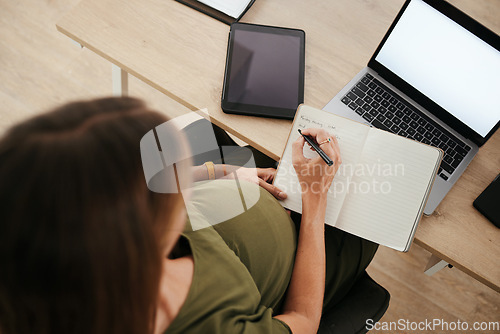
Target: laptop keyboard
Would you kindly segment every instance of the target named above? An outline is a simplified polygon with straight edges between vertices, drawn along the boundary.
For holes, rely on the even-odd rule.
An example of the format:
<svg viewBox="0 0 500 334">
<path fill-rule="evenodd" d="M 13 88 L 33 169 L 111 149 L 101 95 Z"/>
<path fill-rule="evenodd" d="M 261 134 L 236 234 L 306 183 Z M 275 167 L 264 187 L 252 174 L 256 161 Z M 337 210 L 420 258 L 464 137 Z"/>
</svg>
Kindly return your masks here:
<svg viewBox="0 0 500 334">
<path fill-rule="evenodd" d="M 446 181 L 471 149 L 471 148 L 446 130 L 441 126 L 408 104 L 397 94 L 371 75 L 368 73 L 342 98 L 342 102 L 361 116 L 371 124 L 376 127 L 432 146 L 441 148 L 444 152 L 444 156 L 438 172 L 439 176 Z"/>
</svg>

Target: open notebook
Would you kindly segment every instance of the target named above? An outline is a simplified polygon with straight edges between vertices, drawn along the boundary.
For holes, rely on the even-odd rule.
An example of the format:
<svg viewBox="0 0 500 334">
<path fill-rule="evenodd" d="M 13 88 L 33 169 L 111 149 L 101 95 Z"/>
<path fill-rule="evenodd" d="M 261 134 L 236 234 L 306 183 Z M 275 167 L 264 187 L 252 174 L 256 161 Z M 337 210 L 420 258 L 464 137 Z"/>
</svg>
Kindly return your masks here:
<svg viewBox="0 0 500 334">
<path fill-rule="evenodd" d="M 442 150 L 353 121 L 319 109 L 301 105 L 297 111 L 288 140 L 273 183 L 289 195 L 282 205 L 296 212 L 301 212 L 301 194 L 299 182 L 292 164 L 292 144 L 300 135 L 297 129 L 314 128 L 323 128 L 338 139 L 342 159 L 342 163 L 335 177 L 328 194 L 328 205 L 326 213 L 326 223 L 350 233 L 406 253 L 409 249 L 443 155 Z M 307 143 L 304 147 L 304 155 L 309 158 L 318 157 L 317 153 L 310 150 Z"/>
</svg>

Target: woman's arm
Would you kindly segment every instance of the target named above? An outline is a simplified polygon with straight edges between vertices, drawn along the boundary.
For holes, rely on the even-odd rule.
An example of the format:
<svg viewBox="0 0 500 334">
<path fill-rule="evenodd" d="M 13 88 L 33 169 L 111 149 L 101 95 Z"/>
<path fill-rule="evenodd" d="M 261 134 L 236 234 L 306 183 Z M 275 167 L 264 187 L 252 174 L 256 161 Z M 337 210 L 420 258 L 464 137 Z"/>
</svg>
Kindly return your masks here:
<svg viewBox="0 0 500 334">
<path fill-rule="evenodd" d="M 272 168 L 249 168 L 224 164 L 214 164 L 215 179 L 219 179 L 223 178 L 232 179 L 236 177 L 257 184 L 265 189 L 275 197 L 280 200 L 288 198 L 285 192 L 271 184 L 277 169 Z M 207 167 L 204 163 L 203 165 L 192 167 L 192 173 L 194 182 L 208 180 L 209 176 Z"/>
<path fill-rule="evenodd" d="M 325 254 L 324 233 L 325 213 L 327 202 L 327 193 L 330 186 L 341 162 L 337 139 L 323 130 L 313 129 L 306 129 L 303 133 L 311 136 L 319 143 L 331 138 L 330 142 L 325 143 L 320 146 L 334 162 L 334 166 L 327 166 L 320 157 L 313 159 L 306 159 L 302 152 L 305 141 L 302 136 L 293 144 L 293 163 L 302 189 L 302 219 L 299 234 L 295 263 L 282 314 L 274 317 L 285 322 L 294 333 L 316 333 L 321 318 L 325 283 Z"/>
</svg>

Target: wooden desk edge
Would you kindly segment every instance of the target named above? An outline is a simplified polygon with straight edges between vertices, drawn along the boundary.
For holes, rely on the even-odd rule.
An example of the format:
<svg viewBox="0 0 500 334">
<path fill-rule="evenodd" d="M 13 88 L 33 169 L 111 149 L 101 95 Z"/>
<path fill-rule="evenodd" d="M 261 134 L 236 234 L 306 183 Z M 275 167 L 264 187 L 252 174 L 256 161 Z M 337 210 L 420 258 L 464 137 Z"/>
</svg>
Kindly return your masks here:
<svg viewBox="0 0 500 334">
<path fill-rule="evenodd" d="M 415 238 L 414 243 L 428 251 L 432 254 L 447 262 L 468 275 L 474 278 L 478 281 L 489 287 L 495 291 L 500 293 L 500 286 L 490 281 L 486 278 L 467 268 L 458 263 L 449 257 L 437 251 L 433 248 L 419 239 Z"/>
</svg>

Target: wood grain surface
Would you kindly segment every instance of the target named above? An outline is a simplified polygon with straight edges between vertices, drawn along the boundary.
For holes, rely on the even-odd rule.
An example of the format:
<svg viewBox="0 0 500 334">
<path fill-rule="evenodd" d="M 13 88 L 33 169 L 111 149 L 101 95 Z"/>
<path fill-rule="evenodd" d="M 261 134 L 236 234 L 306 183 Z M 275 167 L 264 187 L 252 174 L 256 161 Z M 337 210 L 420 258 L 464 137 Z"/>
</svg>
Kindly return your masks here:
<svg viewBox="0 0 500 334">
<path fill-rule="evenodd" d="M 381 321 L 441 319 L 448 321 L 498 321 L 500 310 L 500 294 L 456 268 L 442 270 L 430 278 L 422 272 L 430 253 L 418 245 L 428 243 L 431 249 L 438 251 L 437 243 L 445 239 L 440 247 L 453 247 L 454 240 L 459 248 L 466 244 L 476 247 L 477 261 L 484 261 L 482 268 L 490 266 L 493 273 L 498 264 L 498 253 L 484 253 L 483 243 L 499 243 L 498 232 L 492 229 L 487 221 L 471 207 L 472 201 L 498 172 L 499 139 L 484 146 L 463 177 L 438 209 L 439 215 L 423 220 L 416 242 L 408 253 L 402 253 L 385 248 L 380 248 L 368 271 L 374 279 L 391 292 L 391 305 Z M 87 48 L 80 49 L 70 42 L 68 38 L 56 30 L 55 25 L 77 6 L 80 0 L 28 0 L 20 1 L 0 0 L 0 134 L 15 123 L 67 101 L 111 95 L 111 65 Z M 356 1 L 358 12 L 347 13 L 340 10 L 345 3 L 337 1 L 324 1 L 316 11 L 326 10 L 330 2 L 335 3 L 336 11 L 329 11 L 330 20 L 361 25 L 363 34 L 370 33 L 370 25 L 379 25 L 377 40 L 371 41 L 360 33 L 348 32 L 339 27 L 337 33 L 349 35 L 352 40 L 335 38 L 337 52 L 323 57 L 332 63 L 323 70 L 313 71 L 309 64 L 310 52 L 307 53 L 306 86 L 316 75 L 329 82 L 331 89 L 322 89 L 323 100 L 318 100 L 314 106 L 321 107 L 366 63 L 403 1 L 384 0 Z M 131 95 L 143 98 L 157 110 L 173 115 L 185 113 L 193 109 L 180 104 L 132 76 L 129 81 Z M 499 33 L 499 0 L 476 1 L 461 0 L 451 2 Z M 310 15 L 307 9 L 297 14 L 286 6 L 278 10 L 293 27 L 294 17 Z M 204 94 L 203 90 L 210 90 L 217 99 L 222 82 L 214 81 L 215 87 L 207 86 L 194 94 Z M 361 20 L 371 10 L 380 16 L 376 19 Z M 228 28 L 224 27 L 223 59 L 225 55 Z M 314 39 L 314 34 L 307 33 L 307 48 Z M 312 105 L 311 93 L 306 89 L 306 101 Z M 196 20 L 197 29 L 203 29 L 201 17 Z M 252 15 L 257 16 L 256 7 L 250 10 L 246 19 Z M 345 50 L 356 50 L 348 57 L 343 56 Z M 387 9 L 379 9 L 381 2 L 386 3 Z M 398 331 L 398 333 L 415 333 L 415 331 Z M 267 21 L 260 23 L 284 24 Z M 235 116 L 230 120 L 243 117 Z"/>
</svg>

